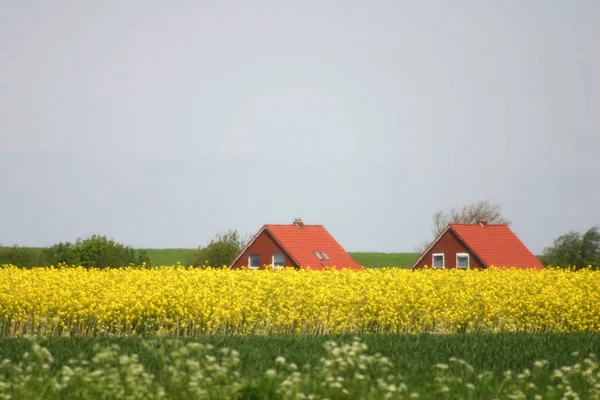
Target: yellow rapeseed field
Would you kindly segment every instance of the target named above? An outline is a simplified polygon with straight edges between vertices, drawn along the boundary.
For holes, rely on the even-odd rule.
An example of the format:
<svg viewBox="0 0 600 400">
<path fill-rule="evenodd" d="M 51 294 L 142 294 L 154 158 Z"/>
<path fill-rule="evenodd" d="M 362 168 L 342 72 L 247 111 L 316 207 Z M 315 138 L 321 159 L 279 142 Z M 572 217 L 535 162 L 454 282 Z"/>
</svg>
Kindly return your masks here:
<svg viewBox="0 0 600 400">
<path fill-rule="evenodd" d="M 130 335 L 149 334 L 172 335 L 223 334 L 321 334 L 326 333 L 429 332 L 442 333 L 484 331 L 600 331 L 600 273 L 589 270 L 573 271 L 551 269 L 540 271 L 505 270 L 468 271 L 456 270 L 439 271 L 427 270 L 413 272 L 401 269 L 369 269 L 362 271 L 301 271 L 291 270 L 269 271 L 233 271 L 225 269 L 192 269 L 179 266 L 154 268 L 91 269 L 67 267 L 23 269 L 4 265 L 0 270 L 0 336 L 17 336 L 25 334 L 56 335 Z"/>
</svg>

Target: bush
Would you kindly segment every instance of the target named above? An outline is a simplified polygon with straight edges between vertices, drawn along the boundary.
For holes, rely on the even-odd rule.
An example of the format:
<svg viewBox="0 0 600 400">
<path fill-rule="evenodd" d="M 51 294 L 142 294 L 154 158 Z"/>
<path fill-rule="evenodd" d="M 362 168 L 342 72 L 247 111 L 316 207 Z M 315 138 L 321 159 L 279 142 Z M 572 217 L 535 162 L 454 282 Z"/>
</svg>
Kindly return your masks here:
<svg viewBox="0 0 600 400">
<path fill-rule="evenodd" d="M 72 257 L 73 245 L 68 242 L 61 242 L 50 247 L 42 249 L 42 265 L 51 265 L 61 263 L 65 263 L 72 264 L 73 255 Z"/>
<path fill-rule="evenodd" d="M 229 265 L 245 245 L 246 241 L 241 238 L 237 231 L 231 230 L 224 234 L 218 233 L 216 236 L 206 247 L 199 247 L 195 254 L 193 266 L 217 267 L 221 267 L 225 265 Z"/>
<path fill-rule="evenodd" d="M 43 250 L 43 260 L 46 265 L 52 264 L 65 263 L 72 265 L 80 265 L 86 267 L 95 267 L 100 268 L 125 266 L 131 264 L 140 264 L 144 262 L 149 266 L 149 259 L 145 251 L 137 251 L 130 246 L 126 246 L 104 236 L 94 235 L 85 239 L 78 238 L 74 244 L 67 242 L 62 242 Z"/>
<path fill-rule="evenodd" d="M 0 265 L 5 264 L 10 264 L 22 267 L 32 267 L 39 264 L 41 260 L 40 257 L 40 253 L 38 249 L 31 248 L 18 246 L 11 247 L 0 247 Z"/>
</svg>

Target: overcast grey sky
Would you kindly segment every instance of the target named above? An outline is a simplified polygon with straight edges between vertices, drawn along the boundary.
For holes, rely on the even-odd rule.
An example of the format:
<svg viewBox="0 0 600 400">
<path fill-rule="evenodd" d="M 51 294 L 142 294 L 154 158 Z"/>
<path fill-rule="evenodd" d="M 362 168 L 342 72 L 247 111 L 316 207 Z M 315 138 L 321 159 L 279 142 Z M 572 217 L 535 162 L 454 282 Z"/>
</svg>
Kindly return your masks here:
<svg viewBox="0 0 600 400">
<path fill-rule="evenodd" d="M 600 221 L 600 0 L 432 1 L 126 1 L 52 1 L 0 0 L 0 207 L 0 244 L 43 246 L 97 233 L 137 247 L 197 247 L 228 228 L 251 234 L 265 223 L 290 223 L 299 216 L 307 223 L 323 224 L 348 251 L 411 251 L 430 236 L 431 215 L 438 210 L 487 198 L 500 203 L 515 232 L 536 254 L 567 230 L 585 230 Z"/>
</svg>

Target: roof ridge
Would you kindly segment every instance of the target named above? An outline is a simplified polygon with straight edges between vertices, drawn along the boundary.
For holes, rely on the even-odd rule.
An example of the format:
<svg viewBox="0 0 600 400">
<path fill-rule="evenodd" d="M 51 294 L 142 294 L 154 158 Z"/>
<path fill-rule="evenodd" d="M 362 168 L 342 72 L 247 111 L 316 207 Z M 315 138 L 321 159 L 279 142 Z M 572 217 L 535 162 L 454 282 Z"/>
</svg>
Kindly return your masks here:
<svg viewBox="0 0 600 400">
<path fill-rule="evenodd" d="M 295 224 L 264 224 L 264 226 L 287 226 L 291 227 L 298 226 Z M 319 224 L 303 224 L 303 227 L 311 226 L 314 227 L 319 226 L 321 227 L 325 225 Z"/>
<path fill-rule="evenodd" d="M 457 225 L 462 226 L 480 226 L 480 224 L 478 223 L 452 223 L 448 224 L 451 225 L 455 226 Z M 487 226 L 508 226 L 507 224 L 503 223 L 488 223 Z"/>
</svg>

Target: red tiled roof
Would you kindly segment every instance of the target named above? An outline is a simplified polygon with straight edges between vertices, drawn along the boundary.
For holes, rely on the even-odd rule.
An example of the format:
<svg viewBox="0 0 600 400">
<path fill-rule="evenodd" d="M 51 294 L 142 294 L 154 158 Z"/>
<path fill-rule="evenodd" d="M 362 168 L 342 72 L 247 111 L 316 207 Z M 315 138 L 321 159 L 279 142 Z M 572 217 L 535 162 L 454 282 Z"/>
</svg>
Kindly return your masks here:
<svg viewBox="0 0 600 400">
<path fill-rule="evenodd" d="M 294 224 L 284 225 L 268 224 L 263 226 L 283 248 L 288 254 L 292 258 L 302 267 L 309 267 L 312 269 L 323 269 L 324 266 L 334 266 L 339 269 L 343 268 L 358 269 L 363 269 L 359 264 L 355 262 L 343 248 L 322 225 L 308 225 L 298 226 Z M 319 260 L 313 251 L 324 252 L 329 256 L 330 260 Z"/>
<path fill-rule="evenodd" d="M 487 226 L 483 226 L 479 224 L 450 224 L 449 228 L 453 230 L 456 234 L 486 266 L 504 267 L 508 268 L 512 267 L 522 269 L 534 268 L 543 269 L 544 267 L 537 257 L 527 249 L 527 248 L 511 230 L 506 224 L 487 224 Z"/>
</svg>

